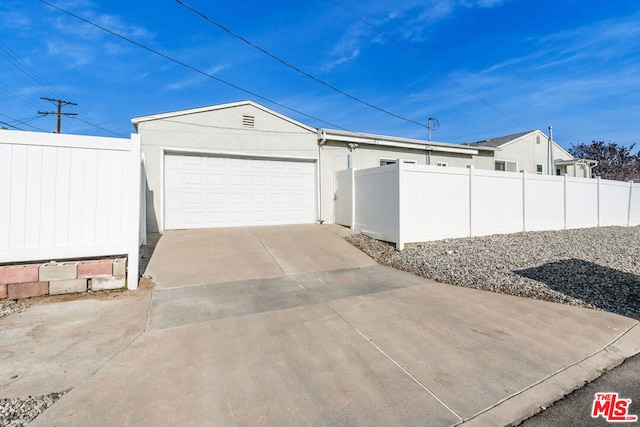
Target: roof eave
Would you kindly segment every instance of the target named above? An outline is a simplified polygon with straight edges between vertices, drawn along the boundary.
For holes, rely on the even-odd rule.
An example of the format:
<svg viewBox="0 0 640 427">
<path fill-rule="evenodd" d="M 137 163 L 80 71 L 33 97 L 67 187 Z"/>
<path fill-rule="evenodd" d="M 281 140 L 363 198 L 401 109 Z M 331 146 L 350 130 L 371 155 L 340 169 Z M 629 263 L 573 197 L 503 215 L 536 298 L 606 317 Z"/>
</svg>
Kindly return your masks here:
<svg viewBox="0 0 640 427">
<path fill-rule="evenodd" d="M 454 144 L 397 137 L 372 134 L 360 133 L 322 128 L 318 130 L 318 140 L 324 143 L 327 141 L 352 143 L 396 147 L 444 152 L 473 155 L 478 154 L 478 148 Z"/>
</svg>

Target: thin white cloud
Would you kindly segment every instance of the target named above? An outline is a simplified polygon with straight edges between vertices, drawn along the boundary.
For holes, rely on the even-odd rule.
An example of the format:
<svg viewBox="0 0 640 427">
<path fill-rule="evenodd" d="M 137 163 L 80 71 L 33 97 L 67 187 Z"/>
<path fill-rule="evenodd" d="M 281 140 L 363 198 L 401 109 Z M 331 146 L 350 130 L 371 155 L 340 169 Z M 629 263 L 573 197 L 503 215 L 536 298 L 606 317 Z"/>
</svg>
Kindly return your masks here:
<svg viewBox="0 0 640 427">
<path fill-rule="evenodd" d="M 206 81 L 206 76 L 201 75 L 191 75 L 190 77 L 171 83 L 166 86 L 166 89 L 171 91 L 180 90 L 199 85 Z M 220 64 L 203 71 L 205 71 L 207 74 L 214 75 L 227 68 L 227 64 Z"/>
<path fill-rule="evenodd" d="M 357 25 L 350 28 L 335 45 L 332 50 L 328 60 L 323 67 L 323 71 L 330 71 L 334 68 L 349 62 L 359 56 L 361 49 L 362 41 L 367 32 L 361 25 Z"/>
<path fill-rule="evenodd" d="M 497 7 L 510 0 L 431 0 L 426 2 L 422 0 L 409 0 L 401 2 L 384 0 L 376 3 L 367 3 L 367 11 L 353 10 L 371 24 L 399 42 L 411 41 L 412 42 L 423 41 L 431 25 L 439 21 L 450 18 L 459 8 L 484 8 Z M 362 22 L 358 21 L 346 29 L 344 34 L 336 44 L 331 55 L 332 59 L 328 60 L 323 70 L 328 71 L 335 67 L 349 62 L 358 57 L 359 54 L 367 45 L 385 43 L 385 38 L 380 36 L 377 32 Z"/>
<path fill-rule="evenodd" d="M 13 30 L 27 31 L 30 27 L 32 21 L 27 15 L 17 11 L 4 11 L 0 13 L 0 29 Z"/>
<path fill-rule="evenodd" d="M 93 60 L 93 52 L 85 45 L 64 42 L 62 39 L 56 39 L 47 42 L 47 52 L 50 56 L 58 58 L 66 58 L 67 64 L 70 68 L 74 68 L 90 64 Z"/>
</svg>

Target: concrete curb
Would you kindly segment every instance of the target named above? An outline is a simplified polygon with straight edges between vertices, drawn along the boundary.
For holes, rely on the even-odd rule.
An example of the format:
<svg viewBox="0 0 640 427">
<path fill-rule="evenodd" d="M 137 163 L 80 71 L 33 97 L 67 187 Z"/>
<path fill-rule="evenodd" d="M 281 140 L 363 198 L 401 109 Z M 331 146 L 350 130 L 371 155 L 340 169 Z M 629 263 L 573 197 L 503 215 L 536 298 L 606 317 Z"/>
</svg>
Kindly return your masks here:
<svg viewBox="0 0 640 427">
<path fill-rule="evenodd" d="M 547 407 L 568 394 L 601 376 L 604 371 L 613 369 L 621 364 L 628 358 L 640 353 L 640 322 L 637 322 L 629 328 L 603 349 L 553 374 L 539 382 L 503 400 L 456 425 L 466 427 L 485 426 L 490 425 L 499 426 L 516 425 L 539 412 L 542 407 Z"/>
</svg>

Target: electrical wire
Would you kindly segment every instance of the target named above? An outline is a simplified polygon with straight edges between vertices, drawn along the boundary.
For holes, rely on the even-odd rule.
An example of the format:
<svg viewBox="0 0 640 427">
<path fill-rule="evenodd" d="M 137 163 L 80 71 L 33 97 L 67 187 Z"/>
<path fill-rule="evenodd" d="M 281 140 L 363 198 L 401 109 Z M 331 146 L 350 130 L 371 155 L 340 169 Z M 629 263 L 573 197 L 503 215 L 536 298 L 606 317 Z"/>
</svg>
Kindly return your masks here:
<svg viewBox="0 0 640 427">
<path fill-rule="evenodd" d="M 229 29 L 218 22 L 215 21 L 196 9 L 186 4 L 180 0 L 176 0 L 177 3 L 201 17 L 208 22 L 216 26 L 229 34 L 284 65 L 324 86 L 357 102 L 398 119 L 429 129 L 427 125 L 399 115 L 382 108 L 363 100 L 340 89 L 335 86 L 320 79 L 284 60 Z"/>
<path fill-rule="evenodd" d="M 2 113 L 0 113 L 0 117 L 1 116 L 9 119 L 13 121 L 10 123 L 16 123 L 24 125 L 32 128 L 39 131 L 46 132 L 48 132 L 47 131 L 41 128 L 39 128 L 30 124 L 29 123 L 29 122 L 42 117 L 44 116 L 40 115 L 31 118 L 23 119 L 16 119 L 12 117 Z M 15 127 L 15 126 L 8 124 L 11 126 Z M 21 129 L 19 130 L 23 130 L 25 129 Z"/>
<path fill-rule="evenodd" d="M 15 67 L 19 71 L 37 83 L 53 93 L 61 99 L 65 99 L 70 98 L 67 96 L 45 77 L 27 63 L 20 58 L 16 52 L 0 40 L 0 55 L 9 60 Z M 122 136 L 122 135 L 107 129 L 97 124 L 89 114 L 89 113 L 80 106 L 76 106 L 77 110 L 87 119 L 81 120 L 81 121 L 104 132 L 107 134 Z M 30 101 L 30 105 L 35 106 L 36 110 L 40 107 Z M 23 101 L 22 103 L 26 105 Z"/>
<path fill-rule="evenodd" d="M 94 123 L 91 123 L 77 116 L 72 116 L 71 119 L 80 121 L 84 123 L 88 124 L 96 128 L 104 131 L 108 133 L 109 134 L 120 137 L 125 137 L 125 136 L 121 134 L 110 130 L 100 126 Z"/>
<path fill-rule="evenodd" d="M 482 103 L 504 117 L 510 120 L 526 129 L 531 129 L 529 127 L 504 112 L 479 96 L 475 94 L 442 72 L 438 70 L 421 57 L 391 37 L 379 28 L 351 9 L 339 0 L 334 0 L 336 4 L 337 4 L 360 20 L 394 45 L 401 50 L 419 62 L 431 69 L 464 92 Z"/>
<path fill-rule="evenodd" d="M 311 119 L 318 121 L 339 129 L 346 130 L 348 129 L 305 113 L 276 101 L 244 88 L 236 84 L 224 80 L 209 73 L 170 56 L 126 37 L 120 34 L 99 25 L 89 20 L 79 16 L 62 8 L 50 3 L 45 0 L 38 0 L 42 3 L 83 22 L 145 50 L 183 67 L 247 94 L 253 97 L 257 98 Z"/>
</svg>

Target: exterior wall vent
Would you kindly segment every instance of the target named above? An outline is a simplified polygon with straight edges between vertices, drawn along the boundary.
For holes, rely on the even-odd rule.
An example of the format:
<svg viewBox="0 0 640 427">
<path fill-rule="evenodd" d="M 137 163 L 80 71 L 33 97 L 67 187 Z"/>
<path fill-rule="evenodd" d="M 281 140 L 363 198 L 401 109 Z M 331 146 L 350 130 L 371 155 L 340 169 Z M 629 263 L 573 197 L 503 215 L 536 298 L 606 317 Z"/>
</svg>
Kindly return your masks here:
<svg viewBox="0 0 640 427">
<path fill-rule="evenodd" d="M 242 118 L 242 126 L 245 127 L 250 128 L 254 128 L 255 126 L 255 117 L 250 115 L 243 115 Z"/>
</svg>

